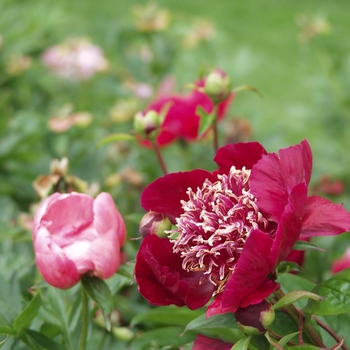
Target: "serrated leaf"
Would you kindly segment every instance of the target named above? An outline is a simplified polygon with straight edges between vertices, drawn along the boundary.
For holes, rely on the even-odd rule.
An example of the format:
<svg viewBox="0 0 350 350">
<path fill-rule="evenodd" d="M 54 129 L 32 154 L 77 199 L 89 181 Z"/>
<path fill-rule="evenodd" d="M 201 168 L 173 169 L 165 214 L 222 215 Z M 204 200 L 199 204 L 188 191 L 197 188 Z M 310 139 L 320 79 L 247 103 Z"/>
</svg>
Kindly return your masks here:
<svg viewBox="0 0 350 350">
<path fill-rule="evenodd" d="M 198 106 L 196 110 L 196 114 L 200 116 L 200 122 L 199 127 L 198 138 L 201 138 L 210 127 L 212 124 L 215 117 L 215 114 L 213 113 L 208 114 L 201 106 Z"/>
<path fill-rule="evenodd" d="M 95 277 L 83 276 L 82 281 L 83 286 L 85 290 L 91 298 L 91 299 L 95 301 L 101 310 L 104 316 L 105 321 L 107 330 L 110 331 L 111 329 L 110 315 L 114 308 L 114 304 L 112 295 L 108 286 L 102 279 Z"/>
<path fill-rule="evenodd" d="M 13 328 L 15 329 L 18 336 L 24 331 L 24 329 L 28 327 L 33 319 L 35 318 L 42 304 L 42 300 L 40 294 L 36 294 L 35 296 L 19 315 L 16 317 L 13 323 Z"/>
<path fill-rule="evenodd" d="M 202 315 L 191 321 L 186 327 L 183 333 L 184 333 L 191 330 L 196 330 L 216 328 L 229 328 L 233 329 L 234 328 L 238 329 L 233 313 L 225 313 L 227 314 L 222 314 L 213 316 L 209 318 L 206 318 L 205 314 Z"/>
<path fill-rule="evenodd" d="M 170 306 L 166 307 L 158 307 L 136 315 L 132 319 L 130 323 L 132 327 L 144 321 L 148 322 L 152 322 L 164 324 L 181 325 L 185 326 L 194 319 L 202 314 L 202 311 L 200 310 L 191 311 L 191 310 L 184 308 L 178 308 Z"/>
<path fill-rule="evenodd" d="M 236 343 L 231 349 L 232 350 L 247 350 L 250 343 L 252 337 L 250 336 L 248 336 L 241 339 L 237 342 Z"/>
<path fill-rule="evenodd" d="M 27 335 L 32 338 L 35 342 L 41 346 L 46 349 L 55 350 L 67 350 L 68 348 L 53 340 L 45 336 L 39 332 L 29 329 L 27 329 L 26 332 Z"/>
<path fill-rule="evenodd" d="M 313 292 L 325 298 L 326 299 L 322 301 L 318 301 L 310 300 L 304 310 L 304 311 L 312 314 L 321 315 L 336 315 L 345 313 L 350 312 L 350 269 L 345 269 L 332 277 L 316 286 L 313 290 Z"/>
<path fill-rule="evenodd" d="M 136 137 L 130 134 L 124 133 L 114 133 L 116 134 L 112 134 L 104 138 L 99 142 L 98 143 L 96 147 L 98 148 L 109 143 L 123 141 L 132 141 L 136 140 Z"/>
<path fill-rule="evenodd" d="M 306 291 L 298 290 L 297 291 L 293 291 L 285 295 L 273 305 L 273 309 L 277 310 L 276 309 L 284 307 L 288 305 L 292 304 L 298 300 L 305 298 L 312 299 L 318 301 L 324 300 L 324 298 L 314 293 Z"/>
<path fill-rule="evenodd" d="M 304 241 L 298 241 L 294 244 L 293 249 L 294 250 L 313 250 L 325 252 L 326 251 L 322 248 L 318 246 L 313 243 Z"/>
</svg>

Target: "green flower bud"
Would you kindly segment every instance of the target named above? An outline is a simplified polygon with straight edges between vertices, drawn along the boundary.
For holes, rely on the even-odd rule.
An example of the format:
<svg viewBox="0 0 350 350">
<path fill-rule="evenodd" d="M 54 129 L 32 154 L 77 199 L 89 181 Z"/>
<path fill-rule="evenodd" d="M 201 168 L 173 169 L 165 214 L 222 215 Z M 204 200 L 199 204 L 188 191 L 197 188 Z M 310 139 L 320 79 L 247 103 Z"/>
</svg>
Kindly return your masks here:
<svg viewBox="0 0 350 350">
<path fill-rule="evenodd" d="M 215 103 L 221 102 L 227 98 L 231 92 L 231 81 L 228 75 L 224 72 L 218 69 L 209 74 L 205 80 L 204 89 L 204 93 Z"/>
<path fill-rule="evenodd" d="M 141 220 L 140 225 L 139 231 L 142 236 L 144 237 L 151 234 L 155 234 L 159 237 L 165 239 L 166 235 L 164 231 L 172 229 L 171 228 L 171 222 L 169 218 L 160 213 L 151 211 L 146 214 L 145 214 Z"/>
<path fill-rule="evenodd" d="M 137 133 L 144 137 L 149 138 L 155 135 L 157 130 L 159 130 L 161 123 L 161 118 L 159 114 L 155 111 L 151 110 L 145 113 L 141 112 L 137 113 L 134 119 L 134 127 Z"/>
<path fill-rule="evenodd" d="M 247 335 L 258 335 L 263 333 L 273 324 L 275 317 L 275 313 L 273 309 L 271 304 L 264 300 L 258 304 L 249 306 L 244 308 L 240 308 L 235 312 L 235 316 L 237 323 L 238 327 Z"/>
</svg>

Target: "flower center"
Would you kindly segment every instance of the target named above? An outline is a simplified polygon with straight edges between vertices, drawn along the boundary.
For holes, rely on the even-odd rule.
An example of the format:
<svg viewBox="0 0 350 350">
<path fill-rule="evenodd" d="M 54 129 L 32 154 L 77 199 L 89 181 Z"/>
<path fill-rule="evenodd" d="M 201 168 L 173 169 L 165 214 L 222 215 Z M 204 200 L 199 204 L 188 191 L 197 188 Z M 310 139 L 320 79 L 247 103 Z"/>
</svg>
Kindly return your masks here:
<svg viewBox="0 0 350 350">
<path fill-rule="evenodd" d="M 200 271 L 209 276 L 210 281 L 217 287 L 213 295 L 221 292 L 232 274 L 248 237 L 253 230 L 259 229 L 271 235 L 275 232 L 276 224 L 270 220 L 268 216 L 261 212 L 257 205 L 255 196 L 250 192 L 249 185 L 250 170 L 232 167 L 228 175 L 218 175 L 218 181 L 212 183 L 207 179 L 201 188 L 194 192 L 188 188 L 189 201 L 182 201 L 183 214 L 176 221 L 177 229 L 169 232 L 174 244 L 173 252 L 180 252 L 183 259 L 182 268 L 188 271 Z"/>
</svg>

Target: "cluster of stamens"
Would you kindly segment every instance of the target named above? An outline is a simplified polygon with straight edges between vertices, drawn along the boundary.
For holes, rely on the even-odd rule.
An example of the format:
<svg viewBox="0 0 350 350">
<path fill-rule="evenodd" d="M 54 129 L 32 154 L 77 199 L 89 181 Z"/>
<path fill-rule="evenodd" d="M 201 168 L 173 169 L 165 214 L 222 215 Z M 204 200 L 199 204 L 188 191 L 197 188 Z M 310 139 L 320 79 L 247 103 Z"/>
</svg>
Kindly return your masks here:
<svg viewBox="0 0 350 350">
<path fill-rule="evenodd" d="M 253 230 L 258 229 L 273 235 L 273 226 L 269 218 L 260 211 L 257 205 L 255 196 L 250 192 L 249 185 L 250 170 L 244 168 L 240 169 L 232 167 L 228 175 L 218 175 L 218 179 L 214 184 L 207 179 L 201 188 L 195 191 L 188 189 L 187 193 L 189 197 L 189 201 L 182 201 L 183 214 L 176 221 L 177 229 L 169 232 L 174 244 L 174 252 L 180 252 L 183 259 L 182 268 L 188 271 L 203 271 L 203 275 L 209 275 L 209 279 L 216 287 L 214 295 L 222 291 L 233 272 L 248 237 Z"/>
</svg>

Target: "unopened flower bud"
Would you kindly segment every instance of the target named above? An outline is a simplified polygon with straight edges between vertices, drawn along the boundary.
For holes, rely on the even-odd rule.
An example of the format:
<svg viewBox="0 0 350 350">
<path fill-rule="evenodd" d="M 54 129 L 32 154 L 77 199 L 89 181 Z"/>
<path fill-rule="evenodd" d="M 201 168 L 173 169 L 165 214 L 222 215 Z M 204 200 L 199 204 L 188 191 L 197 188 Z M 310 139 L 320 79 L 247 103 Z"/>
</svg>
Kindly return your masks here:
<svg viewBox="0 0 350 350">
<path fill-rule="evenodd" d="M 231 92 L 231 81 L 228 75 L 224 72 L 218 69 L 216 69 L 206 77 L 205 82 L 204 88 L 204 92 L 214 103 L 218 103 L 224 100 L 228 97 Z"/>
<path fill-rule="evenodd" d="M 162 214 L 157 212 L 153 212 L 151 211 L 146 214 L 145 214 L 141 220 L 140 225 L 139 231 L 142 236 L 144 237 L 148 235 L 155 234 L 159 237 L 163 238 L 166 237 L 165 231 L 170 229 L 171 227 L 171 222 L 169 218 Z"/>
<path fill-rule="evenodd" d="M 264 300 L 261 303 L 243 308 L 239 308 L 235 313 L 235 317 L 239 328 L 247 335 L 258 335 L 263 333 L 271 326 L 274 321 L 275 317 L 275 313 L 273 309 L 271 304 Z"/>
<path fill-rule="evenodd" d="M 155 133 L 156 130 L 159 129 L 161 123 L 161 119 L 159 114 L 155 111 L 151 110 L 145 113 L 141 112 L 137 113 L 134 120 L 134 127 L 137 133 L 148 138 L 152 137 Z"/>
</svg>

